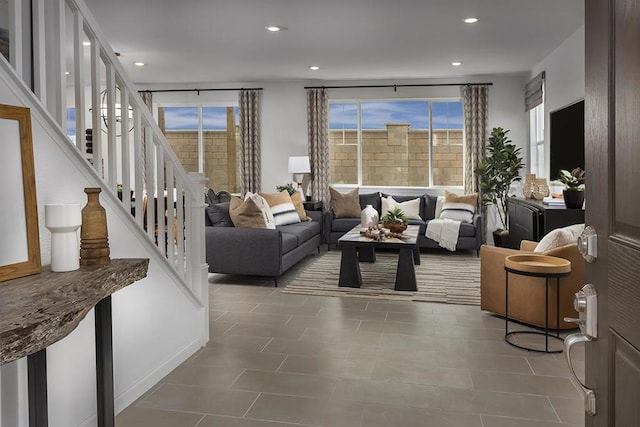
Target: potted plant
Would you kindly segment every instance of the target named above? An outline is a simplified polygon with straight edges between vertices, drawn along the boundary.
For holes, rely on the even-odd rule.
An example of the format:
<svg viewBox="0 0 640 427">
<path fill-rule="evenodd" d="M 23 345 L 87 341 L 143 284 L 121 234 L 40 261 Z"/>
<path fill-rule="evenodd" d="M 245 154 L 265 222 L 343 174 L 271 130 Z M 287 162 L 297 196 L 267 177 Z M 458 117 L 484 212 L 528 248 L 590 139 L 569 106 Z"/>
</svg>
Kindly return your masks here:
<svg viewBox="0 0 640 427">
<path fill-rule="evenodd" d="M 521 148 L 516 147 L 506 135 L 510 132 L 500 127 L 494 127 L 488 140 L 487 155 L 477 166 L 475 173 L 480 179 L 480 187 L 481 203 L 486 206 L 495 204 L 502 229 L 493 231 L 495 246 L 508 246 L 508 201 L 510 188 L 513 183 L 521 180 L 520 171 L 524 165 L 521 153 Z"/>
<path fill-rule="evenodd" d="M 400 207 L 396 206 L 388 210 L 386 214 L 382 218 L 382 224 L 384 228 L 388 228 L 391 232 L 398 233 L 402 233 L 407 227 L 407 218 L 405 214 Z"/>
<path fill-rule="evenodd" d="M 290 194 L 288 195 L 292 195 L 297 191 L 293 184 L 294 183 L 288 183 L 284 185 L 280 185 L 276 186 L 276 190 L 281 193 L 284 189 L 285 190 Z"/>
<path fill-rule="evenodd" d="M 585 181 L 586 172 L 579 167 L 577 167 L 570 172 L 564 169 L 560 170 L 560 181 L 566 186 L 563 190 L 563 195 L 566 208 L 575 209 L 581 209 L 584 202 L 584 189 L 583 185 Z"/>
</svg>

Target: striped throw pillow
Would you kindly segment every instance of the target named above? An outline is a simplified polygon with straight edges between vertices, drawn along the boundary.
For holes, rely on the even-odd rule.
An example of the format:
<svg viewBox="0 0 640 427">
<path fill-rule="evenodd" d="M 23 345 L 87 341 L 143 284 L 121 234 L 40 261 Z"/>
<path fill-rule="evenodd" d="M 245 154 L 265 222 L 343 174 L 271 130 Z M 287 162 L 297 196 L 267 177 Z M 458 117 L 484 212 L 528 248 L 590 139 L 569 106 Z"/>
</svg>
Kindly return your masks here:
<svg viewBox="0 0 640 427">
<path fill-rule="evenodd" d="M 461 196 L 445 190 L 445 195 L 443 205 L 439 217 L 441 219 L 451 219 L 467 223 L 471 223 L 473 220 L 473 215 L 475 214 L 478 197 L 476 193 Z"/>
<path fill-rule="evenodd" d="M 259 193 L 267 202 L 269 204 L 272 213 L 274 217 L 276 226 L 300 223 L 301 221 L 299 216 L 289 194 L 285 189 L 281 193 Z"/>
</svg>

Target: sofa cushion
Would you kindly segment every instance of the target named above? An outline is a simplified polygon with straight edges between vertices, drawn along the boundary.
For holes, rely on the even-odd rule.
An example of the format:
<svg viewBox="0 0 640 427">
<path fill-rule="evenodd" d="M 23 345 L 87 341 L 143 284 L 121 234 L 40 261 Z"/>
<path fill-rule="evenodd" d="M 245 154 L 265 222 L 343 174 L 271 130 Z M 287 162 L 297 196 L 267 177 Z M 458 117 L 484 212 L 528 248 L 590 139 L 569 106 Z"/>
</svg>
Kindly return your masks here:
<svg viewBox="0 0 640 427">
<path fill-rule="evenodd" d="M 368 205 L 372 205 L 380 214 L 381 210 L 381 201 L 379 192 L 373 192 L 375 193 L 360 194 L 359 197 L 360 210 L 364 209 Z"/>
<path fill-rule="evenodd" d="M 254 197 L 250 197 L 243 201 L 237 197 L 232 197 L 229 207 L 230 216 L 234 226 L 238 227 L 259 228 L 275 228 L 275 226 L 270 222 L 265 213 L 257 203 Z"/>
<path fill-rule="evenodd" d="M 353 218 L 355 217 L 360 218 L 361 208 L 359 202 L 358 188 L 356 188 L 351 192 L 343 194 L 331 187 L 330 186 L 331 207 L 336 218 Z"/>
<path fill-rule="evenodd" d="M 302 223 L 292 224 L 278 227 L 283 233 L 287 233 L 295 235 L 297 239 L 297 244 L 300 245 L 310 239 L 314 236 L 320 234 L 320 222 L 304 222 Z"/>
<path fill-rule="evenodd" d="M 291 199 L 297 213 L 301 221 L 311 221 L 311 218 L 307 216 L 306 211 L 303 204 L 303 197 L 301 191 L 297 191 L 291 195 Z"/>
<path fill-rule="evenodd" d="M 476 235 L 476 229 L 473 223 L 461 223 L 459 230 L 458 238 L 463 237 L 475 237 Z M 424 222 L 425 226 L 423 229 L 422 226 L 419 234 L 424 235 L 426 229 L 426 224 L 428 224 L 430 220 L 428 221 Z M 411 220 L 408 224 L 412 224 Z"/>
<path fill-rule="evenodd" d="M 473 219 L 477 203 L 477 193 L 463 195 L 461 196 L 445 190 L 445 196 L 443 206 L 439 218 L 442 219 L 450 219 L 464 222 L 465 223 L 471 223 Z"/>
<path fill-rule="evenodd" d="M 214 204 L 209 205 L 206 209 L 206 215 L 209 221 L 211 226 L 222 227 L 234 227 L 229 211 L 229 202 L 224 203 Z"/>
<path fill-rule="evenodd" d="M 279 193 L 259 193 L 267 202 L 274 217 L 276 226 L 283 225 L 292 224 L 300 222 L 300 218 L 287 190 L 284 190 Z"/>
<path fill-rule="evenodd" d="M 356 218 L 338 218 L 333 220 L 332 223 L 331 231 L 338 232 L 345 232 L 349 231 L 356 226 L 360 224 L 360 217 Z"/>
<path fill-rule="evenodd" d="M 293 233 L 285 232 L 281 232 L 282 246 L 282 253 L 284 254 L 289 252 L 297 247 L 298 247 L 298 237 Z"/>
</svg>

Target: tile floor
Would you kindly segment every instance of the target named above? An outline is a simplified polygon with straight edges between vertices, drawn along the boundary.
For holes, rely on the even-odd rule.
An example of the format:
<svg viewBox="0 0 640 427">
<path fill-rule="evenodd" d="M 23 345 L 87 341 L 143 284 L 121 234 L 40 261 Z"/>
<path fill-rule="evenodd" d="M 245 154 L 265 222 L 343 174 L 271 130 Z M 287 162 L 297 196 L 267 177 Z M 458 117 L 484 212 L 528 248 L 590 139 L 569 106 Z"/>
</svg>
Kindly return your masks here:
<svg viewBox="0 0 640 427">
<path fill-rule="evenodd" d="M 540 354 L 512 348 L 503 341 L 504 320 L 480 311 L 479 307 L 426 303 L 287 295 L 280 291 L 297 272 L 293 271 L 280 278 L 280 288 L 273 288 L 273 281 L 210 274 L 210 342 L 117 417 L 117 427 L 275 427 L 284 426 L 387 427 L 391 426 L 478 427 L 555 427 L 584 425 L 583 405 L 577 386 L 571 379 L 562 354 Z M 575 348 L 573 356 L 578 368 L 584 370 L 584 348 Z M 305 260 L 297 268 L 304 268 Z"/>
</svg>

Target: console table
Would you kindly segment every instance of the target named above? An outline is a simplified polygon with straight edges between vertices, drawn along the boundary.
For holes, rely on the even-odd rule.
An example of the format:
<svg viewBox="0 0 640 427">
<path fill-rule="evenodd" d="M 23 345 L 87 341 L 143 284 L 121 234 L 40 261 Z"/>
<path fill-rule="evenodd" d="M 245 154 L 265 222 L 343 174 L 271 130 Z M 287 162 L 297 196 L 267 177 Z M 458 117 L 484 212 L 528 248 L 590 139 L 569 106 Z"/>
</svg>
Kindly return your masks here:
<svg viewBox="0 0 640 427">
<path fill-rule="evenodd" d="M 98 427 L 114 426 L 114 401 L 111 308 L 111 294 L 145 277 L 148 269 L 148 259 L 113 259 L 109 264 L 101 266 L 82 266 L 79 270 L 61 273 L 51 272 L 49 267 L 43 267 L 42 273 L 0 283 L 0 355 L 0 365 L 27 356 L 28 371 L 29 427 L 46 427 L 48 423 L 47 394 L 46 348 L 70 334 L 91 309 L 95 306 L 96 363 Z"/>
<path fill-rule="evenodd" d="M 575 224 L 584 223 L 584 209 L 568 209 L 563 206 L 555 206 L 545 205 L 540 201 L 515 197 L 509 197 L 508 202 L 509 230 L 509 246 L 515 249 L 519 249 L 522 240 L 539 241 L 548 233 L 554 229 L 563 227 Z"/>
</svg>

